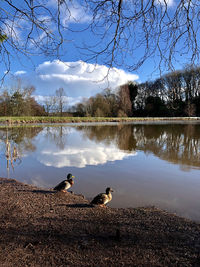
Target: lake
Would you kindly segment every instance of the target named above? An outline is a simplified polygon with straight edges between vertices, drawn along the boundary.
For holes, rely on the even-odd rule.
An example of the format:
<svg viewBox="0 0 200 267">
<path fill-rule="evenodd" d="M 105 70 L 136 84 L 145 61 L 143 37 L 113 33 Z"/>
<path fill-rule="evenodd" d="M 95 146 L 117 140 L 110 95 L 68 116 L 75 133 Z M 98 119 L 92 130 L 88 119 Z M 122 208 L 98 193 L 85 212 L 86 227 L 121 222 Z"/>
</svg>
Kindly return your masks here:
<svg viewBox="0 0 200 267">
<path fill-rule="evenodd" d="M 101 123 L 79 124 L 35 125 L 15 127 L 0 126 L 0 177 L 14 178 L 22 182 L 35 185 L 44 188 L 51 188 L 64 179 L 69 172 L 75 176 L 75 183 L 72 189 L 74 193 L 83 194 L 86 198 L 91 199 L 99 192 L 104 192 L 106 187 L 114 188 L 113 199 L 108 206 L 115 207 L 130 207 L 155 206 L 193 220 L 200 221 L 200 122 L 180 122 L 140 123 Z"/>
</svg>

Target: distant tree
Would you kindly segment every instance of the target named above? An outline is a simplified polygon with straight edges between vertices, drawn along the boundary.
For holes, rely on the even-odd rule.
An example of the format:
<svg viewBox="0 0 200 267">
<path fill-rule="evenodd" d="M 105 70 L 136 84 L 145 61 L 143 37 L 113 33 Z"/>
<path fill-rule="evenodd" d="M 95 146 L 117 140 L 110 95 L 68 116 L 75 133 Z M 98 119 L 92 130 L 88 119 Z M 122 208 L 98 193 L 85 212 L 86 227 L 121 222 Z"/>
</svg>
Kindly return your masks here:
<svg viewBox="0 0 200 267">
<path fill-rule="evenodd" d="M 190 101 L 190 103 L 195 96 L 196 86 L 196 79 L 197 69 L 192 68 L 194 67 L 188 66 L 190 67 L 185 68 L 183 72 L 182 73 L 183 82 L 182 85 L 184 89 L 184 98 L 186 102 Z"/>
<path fill-rule="evenodd" d="M 119 109 L 123 111 L 126 116 L 131 116 L 132 114 L 132 103 L 130 98 L 130 94 L 129 85 L 127 84 L 123 84 L 125 85 L 121 85 L 118 92 L 119 100 Z"/>
<path fill-rule="evenodd" d="M 174 100 L 173 102 L 173 106 L 171 106 L 169 107 L 169 111 L 171 116 L 179 117 L 180 115 L 180 117 L 183 116 L 187 116 L 186 111 L 185 113 L 186 109 L 186 105 L 185 101 L 181 100 Z"/>
<path fill-rule="evenodd" d="M 105 117 L 113 117 L 117 116 L 119 105 L 119 99 L 117 95 L 112 92 L 109 88 L 107 88 L 100 93 L 93 96 L 86 100 L 85 98 L 82 103 L 78 103 L 74 108 L 76 116 L 86 116 Z"/>
<path fill-rule="evenodd" d="M 196 114 L 195 115 L 199 117 L 200 117 L 200 95 L 198 96 L 193 99 L 193 103 L 195 106 Z"/>
<path fill-rule="evenodd" d="M 82 105 L 80 103 L 79 108 L 82 109 L 81 114 L 93 116 L 119 116 L 117 117 L 136 116 L 199 116 L 200 112 L 200 68 L 188 68 L 181 71 L 177 71 L 169 73 L 154 81 L 148 81 L 140 84 L 128 83 L 120 86 L 116 95 L 109 89 L 104 90 L 102 93 L 92 97 Z"/>
<path fill-rule="evenodd" d="M 187 66 L 184 70 L 180 71 L 176 71 L 163 76 L 163 80 L 165 88 L 167 92 L 165 99 L 166 99 L 168 107 L 172 116 L 191 116 L 196 114 L 197 110 L 196 104 L 194 104 L 194 100 L 200 93 L 200 68 L 195 68 L 191 66 Z"/>
<path fill-rule="evenodd" d="M 117 113 L 117 117 L 127 117 L 127 114 L 123 111 L 125 110 L 119 109 Z"/>
<path fill-rule="evenodd" d="M 44 100 L 44 106 L 46 113 L 47 117 L 48 116 L 56 110 L 56 97 L 54 96 L 46 96 Z"/>
<path fill-rule="evenodd" d="M 146 98 L 149 96 L 148 91 L 148 87 L 149 83 L 147 82 L 143 83 L 142 83 L 138 85 L 137 94 L 135 101 L 135 107 L 137 116 L 143 116 L 145 115 L 144 112 Z"/>
<path fill-rule="evenodd" d="M 183 85 L 182 72 L 180 71 L 176 71 L 171 73 L 170 73 L 164 76 L 163 78 L 164 86 L 166 87 L 167 93 L 168 102 L 173 109 L 173 104 L 174 102 L 183 100 Z"/>
<path fill-rule="evenodd" d="M 109 109 L 109 114 L 107 114 L 108 116 L 115 117 L 117 116 L 119 105 L 119 98 L 117 94 L 113 93 L 111 89 L 110 88 L 106 88 L 102 93 L 103 97 L 104 97 L 105 101 L 108 105 L 110 110 Z"/>
<path fill-rule="evenodd" d="M 6 90 L 0 95 L 0 114 L 1 116 L 5 116 L 9 114 L 10 112 L 10 96 Z"/>
<path fill-rule="evenodd" d="M 0 94 L 0 115 L 3 116 L 29 116 L 44 115 L 45 113 L 44 108 L 38 104 L 34 98 L 32 96 L 33 91 L 34 92 L 35 88 L 31 86 L 22 89 L 20 88 L 16 89 L 12 88 L 9 93 L 6 89 L 1 96 Z"/>
<path fill-rule="evenodd" d="M 75 108 L 75 112 L 74 112 L 76 116 L 83 117 L 84 117 L 86 113 L 86 109 L 84 104 L 83 103 L 80 103 L 76 104 Z"/>
<path fill-rule="evenodd" d="M 195 104 L 190 102 L 189 100 L 186 104 L 185 112 L 187 116 L 192 117 L 190 116 L 195 116 L 196 114 L 196 108 Z"/>
<path fill-rule="evenodd" d="M 97 107 L 94 114 L 94 117 L 105 117 L 105 114 L 103 110 L 99 107 Z"/>
<path fill-rule="evenodd" d="M 35 99 L 32 97 L 30 97 L 28 101 L 29 101 L 30 111 L 30 115 L 33 116 L 45 116 L 47 115 L 44 107 L 37 103 Z"/>
<path fill-rule="evenodd" d="M 132 112 L 134 111 L 135 107 L 135 100 L 138 93 L 138 85 L 135 83 L 129 82 L 128 85 L 129 92 L 131 104 L 132 104 Z"/>
<path fill-rule="evenodd" d="M 97 117 L 109 117 L 110 115 L 110 108 L 109 104 L 105 99 L 102 94 L 97 94 L 96 96 L 92 98 L 92 104 L 91 109 L 92 107 L 92 114 L 90 115 Z"/>
<path fill-rule="evenodd" d="M 24 99 L 23 114 L 28 115 L 32 115 L 34 112 L 32 104 L 33 102 L 33 101 L 37 102 L 34 100 L 33 99 L 32 95 L 35 90 L 35 87 L 33 86 L 28 86 L 24 88 L 18 91 L 21 92 L 23 99 Z"/>
<path fill-rule="evenodd" d="M 25 111 L 24 107 L 25 103 L 23 96 L 20 92 L 16 91 L 18 92 L 16 92 L 12 95 L 10 99 L 11 113 L 10 115 L 15 116 L 21 116 L 25 115 L 24 111 Z"/>
<path fill-rule="evenodd" d="M 65 92 L 63 88 L 58 88 L 60 89 L 56 90 L 56 103 L 59 115 L 62 117 L 63 116 L 63 112 L 66 106 L 67 101 L 66 100 L 66 96 Z"/>
<path fill-rule="evenodd" d="M 156 96 L 158 97 L 148 96 L 145 102 L 145 111 L 147 116 L 155 117 L 158 116 L 167 116 L 168 114 L 167 107 L 165 105 L 164 101 L 162 101 L 160 97 Z"/>
</svg>

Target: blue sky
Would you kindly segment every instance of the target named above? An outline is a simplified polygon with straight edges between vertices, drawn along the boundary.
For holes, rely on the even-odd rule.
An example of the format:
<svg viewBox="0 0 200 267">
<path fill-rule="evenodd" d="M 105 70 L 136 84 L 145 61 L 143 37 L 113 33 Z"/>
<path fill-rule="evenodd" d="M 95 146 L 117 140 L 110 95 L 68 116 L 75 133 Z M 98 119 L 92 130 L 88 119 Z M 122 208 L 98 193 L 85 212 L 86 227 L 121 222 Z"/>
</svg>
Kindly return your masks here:
<svg viewBox="0 0 200 267">
<path fill-rule="evenodd" d="M 56 90 L 61 87 L 65 90 L 70 105 L 74 104 L 103 90 L 108 87 L 114 88 L 129 81 L 143 82 L 149 80 L 159 77 L 159 71 L 155 69 L 158 59 L 156 56 L 148 59 L 137 71 L 129 72 L 123 64 L 119 67 L 108 69 L 103 63 L 100 58 L 97 63 L 92 59 L 86 62 L 87 56 L 83 54 L 85 51 L 78 49 L 77 46 L 82 46 L 84 43 L 88 45 L 95 43 L 97 36 L 88 31 L 78 33 L 66 30 L 63 33 L 65 39 L 63 47 L 61 51 L 62 56 L 58 59 L 54 56 L 46 56 L 43 54 L 37 55 L 37 49 L 33 47 L 32 51 L 34 55 L 28 58 L 20 54 L 15 54 L 11 59 L 11 69 L 4 82 L 4 86 L 13 86 L 17 78 L 21 79 L 23 86 L 32 85 L 37 89 L 34 93 L 37 100 L 41 101 L 45 96 L 54 95 Z M 81 5 L 81 1 L 76 1 L 74 6 L 70 6 L 70 17 L 65 20 L 66 14 L 62 10 L 61 18 L 64 25 L 74 30 L 79 30 L 85 28 L 91 20 L 91 16 L 90 12 L 83 9 Z M 25 32 L 27 25 L 20 21 L 15 27 L 17 36 L 22 43 Z M 54 11 L 56 0 L 45 1 L 50 9 Z M 6 70 L 4 65 L 0 64 L 0 70 L 3 74 Z M 142 48 L 138 48 L 136 57 L 143 53 Z M 169 6 L 173 7 L 174 0 L 168 0 Z M 17 0 L 18 5 L 23 5 L 23 0 Z M 11 34 L 8 29 L 4 28 L 7 35 Z M 178 64 L 176 68 L 182 68 Z M 131 62 L 132 58 L 126 59 Z"/>
</svg>

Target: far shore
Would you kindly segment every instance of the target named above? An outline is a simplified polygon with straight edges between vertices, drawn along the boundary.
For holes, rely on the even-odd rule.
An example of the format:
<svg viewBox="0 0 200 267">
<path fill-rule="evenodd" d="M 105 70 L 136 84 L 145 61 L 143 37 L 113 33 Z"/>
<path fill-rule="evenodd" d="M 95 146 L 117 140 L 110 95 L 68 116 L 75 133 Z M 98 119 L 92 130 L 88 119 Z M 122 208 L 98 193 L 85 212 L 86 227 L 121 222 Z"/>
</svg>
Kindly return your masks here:
<svg viewBox="0 0 200 267">
<path fill-rule="evenodd" d="M 73 123 L 94 122 L 148 122 L 155 121 L 153 122 L 160 121 L 200 121 L 200 117 L 46 117 L 42 116 L 44 117 L 0 117 L 0 124 L 12 125 L 13 124 L 25 124 L 29 123 L 31 124 L 42 123 Z"/>
<path fill-rule="evenodd" d="M 159 209 L 155 207 L 127 208 L 111 208 L 93 207 L 84 196 L 71 193 L 56 192 L 51 189 L 44 189 L 21 183 L 13 179 L 0 178 L 0 266 L 11 267 L 32 266 L 99 266 L 187 266 L 199 266 L 200 258 L 200 224 L 194 222 Z"/>
</svg>

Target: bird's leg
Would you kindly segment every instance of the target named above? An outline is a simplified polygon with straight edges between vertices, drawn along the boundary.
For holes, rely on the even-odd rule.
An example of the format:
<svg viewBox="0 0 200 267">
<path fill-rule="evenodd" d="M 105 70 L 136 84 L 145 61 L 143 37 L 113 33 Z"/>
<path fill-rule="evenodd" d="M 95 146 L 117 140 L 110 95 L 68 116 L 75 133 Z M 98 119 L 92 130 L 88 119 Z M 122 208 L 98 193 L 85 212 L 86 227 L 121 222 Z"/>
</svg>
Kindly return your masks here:
<svg viewBox="0 0 200 267">
<path fill-rule="evenodd" d="M 66 193 L 68 191 L 64 190 L 62 190 L 60 191 Z"/>
</svg>

